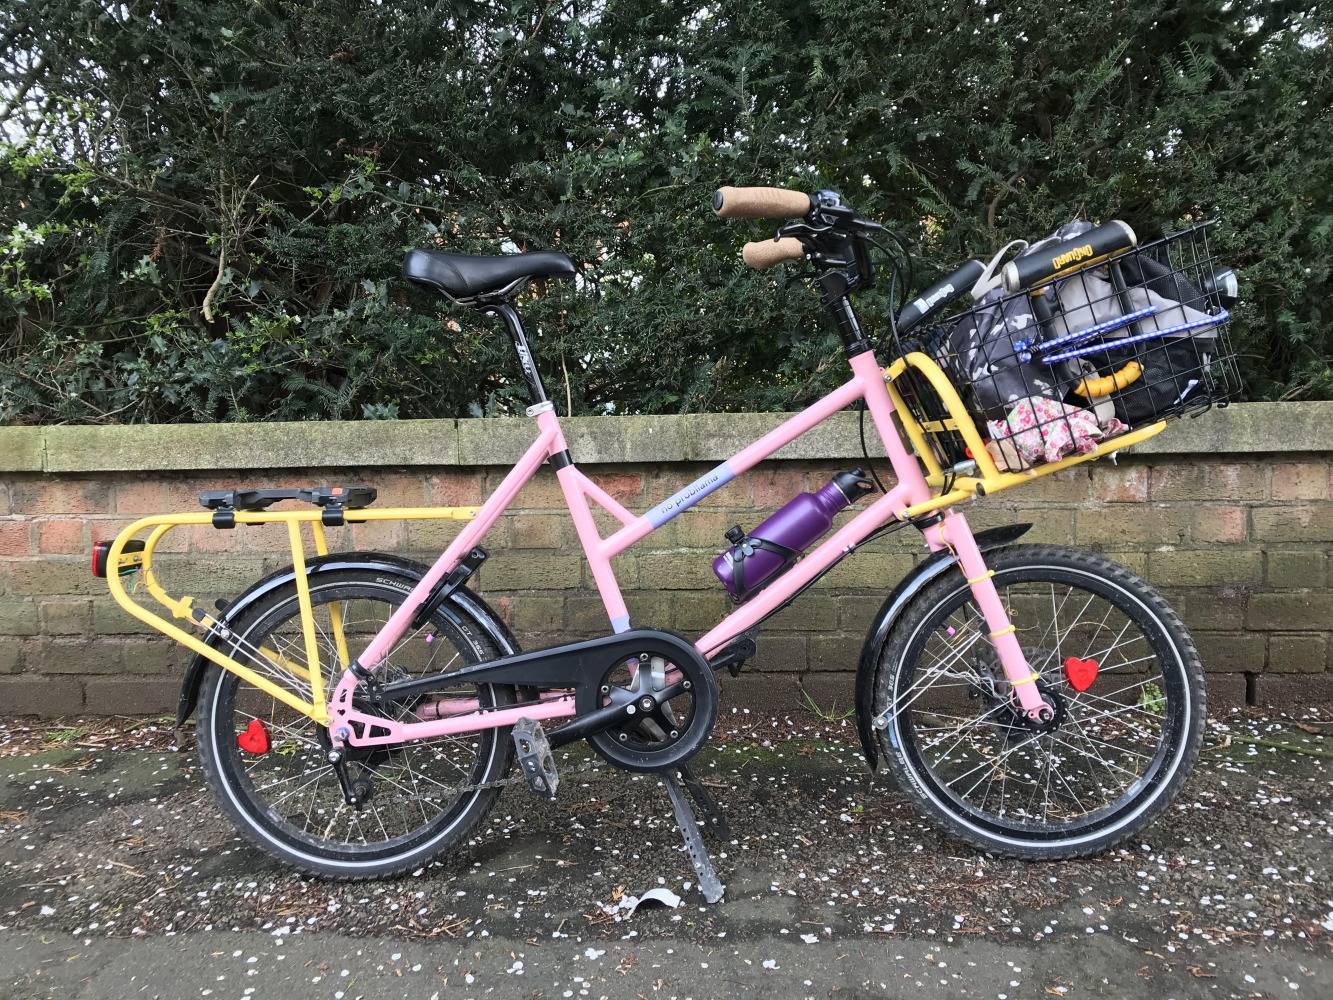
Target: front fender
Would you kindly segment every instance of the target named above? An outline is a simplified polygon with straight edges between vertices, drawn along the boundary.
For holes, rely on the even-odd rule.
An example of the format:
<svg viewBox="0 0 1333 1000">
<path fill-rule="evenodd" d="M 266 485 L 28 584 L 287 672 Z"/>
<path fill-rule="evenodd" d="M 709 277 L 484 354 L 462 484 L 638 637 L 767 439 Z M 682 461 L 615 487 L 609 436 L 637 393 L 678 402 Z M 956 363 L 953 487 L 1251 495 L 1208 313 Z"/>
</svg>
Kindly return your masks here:
<svg viewBox="0 0 1333 1000">
<path fill-rule="evenodd" d="M 858 666 L 855 690 L 858 732 L 868 765 L 875 771 L 879 758 L 878 747 L 871 723 L 873 715 L 872 704 L 880 657 L 892 629 L 905 608 L 929 583 L 954 566 L 956 559 L 946 550 L 940 550 L 917 566 L 901 580 L 883 604 L 869 628 Z M 1029 522 L 992 528 L 974 534 L 974 540 L 982 552 L 1011 544 L 1033 527 Z"/>
<path fill-rule="evenodd" d="M 307 561 L 307 575 L 352 569 L 389 573 L 403 576 L 415 582 L 423 578 L 430 567 L 389 554 L 355 552 L 328 555 Z M 502 654 L 516 653 L 519 649 L 516 639 L 505 625 L 483 601 L 465 587 L 459 587 L 449 598 L 475 621 Z M 294 567 L 285 567 L 258 581 L 230 603 L 220 617 L 219 622 L 225 625 L 237 619 L 244 611 L 275 590 L 295 579 Z M 178 700 L 177 727 L 181 726 L 194 712 L 203 678 L 210 661 L 197 653 L 186 670 Z M 203 642 L 216 649 L 222 640 L 216 630 L 211 630 Z"/>
</svg>

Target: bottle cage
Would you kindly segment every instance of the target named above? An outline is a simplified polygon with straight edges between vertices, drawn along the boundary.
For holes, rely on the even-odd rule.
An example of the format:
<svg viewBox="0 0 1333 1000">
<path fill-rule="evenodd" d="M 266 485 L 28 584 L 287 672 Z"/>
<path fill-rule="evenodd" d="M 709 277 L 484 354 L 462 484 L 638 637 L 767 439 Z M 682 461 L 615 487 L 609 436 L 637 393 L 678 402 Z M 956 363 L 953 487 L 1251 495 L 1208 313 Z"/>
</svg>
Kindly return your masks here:
<svg viewBox="0 0 1333 1000">
<path fill-rule="evenodd" d="M 745 536 L 731 548 L 727 554 L 732 568 L 735 593 L 734 601 L 738 604 L 742 603 L 788 569 L 802 555 L 799 551 L 765 539 Z M 743 565 L 745 561 L 757 551 L 767 551 L 783 557 L 783 565 L 751 591 L 745 586 Z"/>
</svg>

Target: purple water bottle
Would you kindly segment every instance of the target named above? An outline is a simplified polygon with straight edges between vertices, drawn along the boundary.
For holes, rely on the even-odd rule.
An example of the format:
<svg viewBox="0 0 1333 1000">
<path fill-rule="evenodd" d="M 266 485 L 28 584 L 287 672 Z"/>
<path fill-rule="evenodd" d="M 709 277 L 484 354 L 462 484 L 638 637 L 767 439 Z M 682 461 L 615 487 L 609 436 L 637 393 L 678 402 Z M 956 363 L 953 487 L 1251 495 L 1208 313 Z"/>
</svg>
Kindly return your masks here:
<svg viewBox="0 0 1333 1000">
<path fill-rule="evenodd" d="M 712 569 L 736 602 L 743 602 L 793 565 L 808 546 L 830 530 L 834 515 L 875 488 L 860 468 L 834 476 L 833 480 L 814 493 L 803 493 L 794 498 L 746 536 L 738 524 L 725 534 L 733 547 L 716 558 Z"/>
</svg>

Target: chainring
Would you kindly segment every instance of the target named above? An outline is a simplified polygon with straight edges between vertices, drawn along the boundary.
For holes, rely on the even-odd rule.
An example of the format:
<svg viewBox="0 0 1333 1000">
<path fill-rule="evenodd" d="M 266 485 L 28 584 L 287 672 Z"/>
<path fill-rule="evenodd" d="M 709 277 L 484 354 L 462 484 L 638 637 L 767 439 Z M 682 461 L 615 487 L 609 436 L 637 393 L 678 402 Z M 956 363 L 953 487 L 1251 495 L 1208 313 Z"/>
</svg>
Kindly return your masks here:
<svg viewBox="0 0 1333 1000">
<path fill-rule="evenodd" d="M 618 659 L 608 665 L 597 685 L 582 687 L 575 698 L 579 716 L 609 705 L 635 704 L 636 712 L 628 721 L 587 737 L 587 741 L 608 763 L 633 772 L 659 772 L 678 766 L 693 756 L 710 735 L 718 711 L 718 689 L 713 670 L 701 657 L 687 658 L 667 647 L 654 649 L 647 646 L 632 657 Z M 667 700 L 660 700 L 660 693 L 682 681 L 689 687 Z"/>
</svg>

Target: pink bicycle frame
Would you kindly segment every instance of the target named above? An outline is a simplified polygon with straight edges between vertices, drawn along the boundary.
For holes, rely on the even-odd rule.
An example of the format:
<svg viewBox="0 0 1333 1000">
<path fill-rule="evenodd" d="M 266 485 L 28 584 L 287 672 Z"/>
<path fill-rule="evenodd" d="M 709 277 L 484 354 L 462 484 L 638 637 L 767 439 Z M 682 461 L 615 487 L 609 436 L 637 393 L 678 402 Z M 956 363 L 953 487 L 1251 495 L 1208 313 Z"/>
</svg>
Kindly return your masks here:
<svg viewBox="0 0 1333 1000">
<path fill-rule="evenodd" d="M 899 482 L 694 644 L 706 658 L 775 611 L 878 528 L 895 519 L 908 507 L 931 500 L 931 492 L 917 460 L 908 452 L 892 421 L 893 404 L 872 351 L 851 357 L 852 378 L 840 388 L 794 416 L 643 515 L 634 516 L 569 462 L 555 473 L 612 627 L 617 634 L 631 629 L 630 618 L 610 562 L 613 557 L 848 405 L 863 398 Z M 528 410 L 537 419 L 538 437 L 465 529 L 457 537 L 357 659 L 363 669 L 374 671 L 406 633 L 417 609 L 435 587 L 488 532 L 543 463 L 566 452 L 566 442 L 552 404 L 544 402 Z M 335 690 L 329 708 L 334 736 L 355 745 L 388 744 L 512 725 L 525 716 L 538 721 L 575 715 L 573 695 L 549 695 L 538 702 L 495 711 L 474 711 L 472 705 L 441 708 L 430 721 L 403 723 L 361 713 L 352 707 L 352 694 L 359 679 L 348 669 Z M 1032 717 L 1049 708 L 1039 692 L 981 554 L 963 516 L 948 509 L 924 534 L 931 551 L 947 548 L 954 553 L 987 622 L 994 643 L 1020 705 Z M 600 537 L 588 501 L 592 500 L 624 525 L 608 538 Z"/>
</svg>

